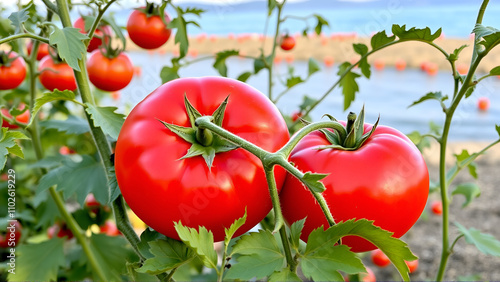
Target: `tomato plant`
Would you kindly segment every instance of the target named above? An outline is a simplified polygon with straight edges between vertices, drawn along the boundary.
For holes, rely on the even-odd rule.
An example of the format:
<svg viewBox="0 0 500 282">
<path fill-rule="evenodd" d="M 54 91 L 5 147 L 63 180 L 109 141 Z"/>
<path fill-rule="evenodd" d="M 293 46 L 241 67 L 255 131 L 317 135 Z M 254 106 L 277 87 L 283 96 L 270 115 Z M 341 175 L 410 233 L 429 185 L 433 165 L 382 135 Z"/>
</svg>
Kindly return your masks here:
<svg viewBox="0 0 500 282">
<path fill-rule="evenodd" d="M 159 120 L 173 124 L 177 127 L 195 126 L 186 111 L 184 95 L 202 115 L 211 115 L 222 102 L 226 108 L 223 117 L 222 127 L 268 150 L 275 151 L 288 141 L 288 131 L 282 117 L 273 104 L 263 95 L 253 88 L 238 81 L 215 77 L 185 78 L 172 81 L 157 89 L 134 108 L 125 121 L 118 139 L 115 154 L 116 176 L 123 196 L 135 214 L 149 226 L 170 238 L 179 239 L 173 223 L 180 221 L 185 225 L 192 227 L 204 226 L 213 232 L 216 242 L 224 239 L 224 227 L 228 228 L 233 222 L 247 211 L 248 218 L 245 224 L 236 234 L 242 234 L 257 224 L 268 214 L 272 207 L 263 167 L 252 154 L 229 145 L 221 146 L 221 140 L 212 140 L 203 145 L 200 141 L 177 135 L 174 130 L 169 130 Z M 280 169 L 276 174 L 278 188 L 282 185 L 285 174 Z M 147 186 L 147 191 L 138 188 Z M 228 97 L 227 106 L 223 100 Z"/>
<path fill-rule="evenodd" d="M 314 132 L 302 139 L 292 152 L 290 159 L 300 170 L 331 174 L 322 180 L 327 189 L 323 194 L 336 221 L 343 221 L 355 218 L 364 218 L 374 220 L 374 224 L 393 233 L 398 238 L 405 234 L 419 218 L 426 204 L 429 184 L 429 177 L 427 167 L 418 149 L 405 135 L 394 129 L 383 125 L 375 126 L 368 124 L 363 125 L 363 112 L 360 120 L 349 119 L 346 132 L 357 139 L 347 137 L 346 133 L 338 134 L 328 131 Z M 291 223 L 307 217 L 301 237 L 306 242 L 310 232 L 321 226 L 329 226 L 315 199 L 295 177 L 288 175 L 280 196 L 283 208 L 283 213 L 288 222 Z M 341 241 L 357 253 L 375 249 L 371 243 L 359 237 L 346 237 Z"/>
<path fill-rule="evenodd" d="M 296 41 L 294 37 L 290 36 L 287 34 L 281 38 L 280 45 L 281 49 L 287 51 L 291 50 L 295 47 Z"/>
<path fill-rule="evenodd" d="M 99 50 L 95 50 L 90 56 L 87 63 L 87 67 L 89 78 L 93 85 L 102 90 L 107 91 L 117 91 L 123 89 L 129 84 L 133 77 L 134 72 L 132 63 L 128 56 L 122 52 L 115 57 L 107 57 Z"/>
<path fill-rule="evenodd" d="M 95 30 L 94 35 L 90 41 L 88 46 L 87 48 L 87 52 L 92 52 L 100 47 L 103 43 L 103 38 L 106 43 L 109 39 L 106 37 L 111 35 L 112 31 L 110 27 L 106 25 L 101 25 Z M 74 27 L 79 29 L 81 33 L 87 33 L 88 30 L 86 30 L 85 25 L 85 20 L 83 17 L 79 17 L 74 23 Z"/>
<path fill-rule="evenodd" d="M 376 249 L 371 252 L 371 259 L 374 264 L 379 267 L 385 267 L 389 265 L 390 264 L 390 260 L 380 249 Z"/>
<path fill-rule="evenodd" d="M 65 90 L 69 90 L 73 91 L 76 90 L 77 86 L 73 71 L 73 69 L 67 64 L 63 62 L 57 62 L 50 56 L 46 56 L 40 61 L 39 68 L 40 73 L 39 78 L 41 84 L 47 89 L 51 91 L 57 89 L 61 91 Z"/>
<path fill-rule="evenodd" d="M 0 51 L 0 90 L 6 90 L 13 89 L 19 86 L 24 80 L 26 76 L 26 66 L 24 60 L 20 57 L 14 52 L 8 52 Z"/>
<path fill-rule="evenodd" d="M 150 2 L 146 7 L 134 10 L 129 17 L 126 26 L 128 34 L 131 40 L 138 46 L 145 49 L 155 49 L 160 47 L 167 42 L 171 34 L 171 30 L 166 26 L 170 21 L 168 14 L 164 14 L 165 23 L 160 15 L 159 8 Z"/>
</svg>

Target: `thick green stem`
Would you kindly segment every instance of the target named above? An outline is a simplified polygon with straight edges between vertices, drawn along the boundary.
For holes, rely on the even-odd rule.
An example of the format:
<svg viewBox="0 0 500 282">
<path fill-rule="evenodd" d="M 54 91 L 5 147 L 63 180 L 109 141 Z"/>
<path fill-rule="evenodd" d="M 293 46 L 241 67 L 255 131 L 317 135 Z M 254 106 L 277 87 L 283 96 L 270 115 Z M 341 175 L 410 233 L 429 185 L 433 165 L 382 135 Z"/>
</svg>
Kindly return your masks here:
<svg viewBox="0 0 500 282">
<path fill-rule="evenodd" d="M 14 40 L 24 38 L 31 38 L 48 44 L 49 42 L 50 41 L 46 38 L 30 33 L 21 33 L 13 35 L 3 38 L 4 39 L 0 39 L 0 44 L 6 43 L 11 41 Z"/>
<path fill-rule="evenodd" d="M 282 213 L 281 208 L 278 191 L 275 179 L 274 172 L 274 165 L 271 165 L 271 167 L 264 167 L 267 182 L 272 202 L 274 212 L 275 220 L 275 225 L 273 233 L 279 231 L 284 225 L 285 227 L 285 222 Z M 283 238 L 281 239 L 287 240 L 287 238 Z"/>
<path fill-rule="evenodd" d="M 467 92 L 467 91 L 472 85 L 471 83 L 475 72 L 480 62 L 483 57 L 478 55 L 476 51 L 478 45 L 474 45 L 473 57 L 471 61 L 471 66 L 462 86 L 460 90 L 454 98 L 451 105 L 447 111 L 440 146 L 440 160 L 439 171 L 440 179 L 441 199 L 443 204 L 442 223 L 442 250 L 440 263 L 436 279 L 436 281 L 443 281 L 444 275 L 448 259 L 451 254 L 451 251 L 449 241 L 449 211 L 448 182 L 446 178 L 446 150 L 449 131 L 454 113 L 460 102 Z M 486 7 L 489 1 L 485 0 L 481 6 L 476 23 L 481 24 Z"/>
<path fill-rule="evenodd" d="M 144 259 L 136 244 L 141 241 L 134 231 L 126 214 L 125 208 L 123 202 L 123 200 L 120 195 L 112 204 L 112 207 L 117 225 L 118 228 L 133 247 L 137 255 L 141 258 L 141 262 Z M 113 165 L 111 161 L 111 148 L 104 133 L 100 127 L 96 127 L 93 122 L 92 117 L 85 110 L 85 114 L 91 130 L 91 134 L 93 138 L 105 169 L 105 173 L 108 180 L 111 180 L 110 170 L 112 169 Z M 87 74 L 85 60 L 79 60 L 78 63 L 81 71 L 74 71 L 78 87 L 83 103 L 88 103 L 94 105 L 95 103 L 90 87 L 90 83 Z M 57 4 L 61 21 L 64 27 L 71 27 L 72 25 L 67 4 L 65 0 L 57 0 Z M 108 186 L 109 193 L 111 194 L 111 190 Z"/>
</svg>

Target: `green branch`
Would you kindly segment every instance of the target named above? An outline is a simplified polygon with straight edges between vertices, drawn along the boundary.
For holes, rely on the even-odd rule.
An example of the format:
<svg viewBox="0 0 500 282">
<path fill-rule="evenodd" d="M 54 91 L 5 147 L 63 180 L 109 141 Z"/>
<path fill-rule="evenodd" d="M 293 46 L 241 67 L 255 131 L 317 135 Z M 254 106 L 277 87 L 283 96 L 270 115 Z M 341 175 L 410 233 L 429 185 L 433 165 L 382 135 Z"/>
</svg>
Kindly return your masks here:
<svg viewBox="0 0 500 282">
<path fill-rule="evenodd" d="M 24 38 L 31 38 L 45 43 L 49 44 L 49 40 L 46 38 L 39 36 L 35 34 L 29 33 L 19 33 L 21 34 L 16 34 L 0 39 L 0 44 L 8 43 L 9 42 L 13 40 Z"/>
</svg>

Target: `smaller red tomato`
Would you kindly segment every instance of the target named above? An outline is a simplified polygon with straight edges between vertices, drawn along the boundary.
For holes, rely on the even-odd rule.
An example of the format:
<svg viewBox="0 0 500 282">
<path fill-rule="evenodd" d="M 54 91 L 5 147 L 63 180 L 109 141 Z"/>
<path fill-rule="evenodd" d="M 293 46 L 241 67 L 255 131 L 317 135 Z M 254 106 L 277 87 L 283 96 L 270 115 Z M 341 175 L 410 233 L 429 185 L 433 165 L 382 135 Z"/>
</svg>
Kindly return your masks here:
<svg viewBox="0 0 500 282">
<path fill-rule="evenodd" d="M 21 57 L 17 57 L 17 53 L 13 52 L 7 53 L 0 51 L 0 90 L 8 90 L 13 89 L 19 86 L 23 82 L 26 75 L 26 66 L 24 61 Z"/>
<path fill-rule="evenodd" d="M 55 236 L 54 235 L 58 237 L 59 238 L 67 237 L 68 240 L 72 238 L 73 238 L 73 234 L 71 230 L 67 227 L 66 223 L 61 223 L 63 224 L 57 223 L 47 229 L 47 235 L 49 239 L 51 239 Z"/>
<path fill-rule="evenodd" d="M 414 273 L 418 268 L 419 263 L 418 258 L 417 260 L 409 261 L 405 261 L 405 262 L 407 265 L 409 269 L 409 273 Z"/>
<path fill-rule="evenodd" d="M 90 56 L 87 63 L 87 68 L 90 81 L 93 83 L 95 87 L 104 91 L 117 91 L 122 89 L 129 84 L 133 77 L 134 71 L 132 62 L 126 54 L 122 52 L 116 58 L 108 58 L 101 53 L 100 51 L 96 50 Z"/>
<path fill-rule="evenodd" d="M 30 114 L 29 110 L 26 110 L 26 111 L 16 117 L 16 121 L 23 124 L 27 124 L 30 118 Z M 11 129 L 15 129 L 19 127 L 18 125 L 9 123 L 5 120 L 3 120 L 2 123 L 2 127 L 6 127 Z M 13 118 L 10 114 L 8 109 L 2 107 L 1 111 L 2 115 L 8 118 Z M 18 107 L 19 110 L 23 110 L 26 106 L 25 104 L 21 103 Z"/>
<path fill-rule="evenodd" d="M 374 264 L 379 267 L 384 267 L 388 266 L 391 262 L 389 258 L 379 249 L 377 249 L 371 252 L 371 259 Z"/>
<path fill-rule="evenodd" d="M 105 36 L 106 35 L 111 35 L 112 31 L 110 27 L 105 25 L 101 26 L 99 26 L 95 31 L 93 37 L 89 43 L 87 50 L 88 54 L 89 53 L 99 48 L 102 44 L 103 43 L 101 38 Z M 76 20 L 73 27 L 80 29 L 80 33 L 86 34 L 87 32 L 85 29 L 85 22 L 83 17 L 81 17 Z M 105 42 L 108 43 L 109 39 L 105 38 Z"/>
<path fill-rule="evenodd" d="M 18 243 L 21 237 L 22 233 L 22 227 L 18 220 L 14 220 L 12 221 L 8 221 L 7 227 L 5 230 L 8 232 L 4 233 L 0 233 L 0 248 L 10 248 L 15 247 Z"/>
<path fill-rule="evenodd" d="M 57 63 L 53 60 L 51 56 L 46 56 L 40 61 L 39 70 L 40 72 L 39 79 L 42 85 L 47 89 L 51 91 L 57 89 L 61 91 L 66 90 L 74 91 L 77 87 L 76 81 L 74 75 L 73 69 L 67 64 L 63 62 Z"/>
<path fill-rule="evenodd" d="M 288 35 L 284 35 L 286 36 L 282 37 L 280 44 L 281 49 L 287 51 L 293 49 L 296 43 L 295 38 Z"/>
<path fill-rule="evenodd" d="M 101 206 L 101 204 L 96 200 L 94 195 L 91 193 L 92 194 L 88 194 L 84 203 L 85 208 L 86 208 L 95 213 L 98 213 Z"/>
<path fill-rule="evenodd" d="M 484 112 L 488 110 L 490 106 L 490 100 L 486 97 L 482 97 L 478 99 L 478 108 L 480 111 L 484 111 Z"/>
<path fill-rule="evenodd" d="M 443 210 L 442 202 L 440 201 L 433 201 L 431 204 L 431 209 L 433 213 L 437 215 L 441 215 Z"/>
<path fill-rule="evenodd" d="M 159 14 L 153 14 L 155 7 L 150 5 L 146 8 L 142 8 L 140 9 L 151 10 L 146 12 L 139 10 L 134 10 L 131 15 L 130 15 L 126 26 L 129 37 L 136 45 L 144 49 L 155 49 L 160 47 L 167 42 L 171 34 L 171 30 L 167 28 L 165 24 L 162 20 Z M 171 21 L 169 17 L 165 12 L 165 20 L 167 24 Z"/>
<path fill-rule="evenodd" d="M 111 220 L 107 220 L 104 224 L 105 225 L 100 226 L 100 232 L 105 234 L 109 236 L 117 236 L 121 235 L 121 233 L 118 229 L 115 223 Z"/>
<path fill-rule="evenodd" d="M 294 122 L 303 116 L 302 112 L 298 111 L 297 111 L 293 113 L 291 117 L 292 121 Z"/>
<path fill-rule="evenodd" d="M 404 71 L 406 67 L 407 64 L 405 60 L 401 59 L 399 59 L 395 62 L 395 66 L 396 70 L 400 71 Z"/>
<path fill-rule="evenodd" d="M 60 147 L 59 152 L 62 155 L 67 155 L 74 154 L 75 152 L 74 150 L 69 148 L 70 147 L 65 146 L 61 146 L 63 147 Z"/>
<path fill-rule="evenodd" d="M 49 45 L 46 43 L 40 43 L 39 46 L 36 60 L 40 61 L 43 58 L 48 55 L 49 55 Z M 27 51 L 28 55 L 31 55 L 31 52 L 33 47 L 33 43 L 34 42 L 30 41 L 29 42 L 27 45 Z"/>
</svg>

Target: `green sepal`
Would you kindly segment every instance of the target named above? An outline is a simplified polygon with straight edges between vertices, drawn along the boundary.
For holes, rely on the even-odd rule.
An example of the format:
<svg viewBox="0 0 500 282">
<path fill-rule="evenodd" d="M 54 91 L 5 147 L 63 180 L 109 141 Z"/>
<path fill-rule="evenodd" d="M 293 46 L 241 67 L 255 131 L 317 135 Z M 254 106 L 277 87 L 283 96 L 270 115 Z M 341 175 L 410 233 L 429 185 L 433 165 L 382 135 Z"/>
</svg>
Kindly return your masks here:
<svg viewBox="0 0 500 282">
<path fill-rule="evenodd" d="M 238 148 L 239 146 L 214 134 L 212 140 L 209 145 L 203 145 L 200 141 L 197 136 L 198 129 L 195 120 L 203 115 L 191 104 L 186 95 L 185 94 L 184 99 L 187 114 L 190 121 L 191 127 L 186 127 L 167 123 L 163 121 L 159 120 L 165 127 L 187 142 L 192 144 L 185 155 L 180 158 L 180 160 L 199 156 L 203 157 L 209 169 L 211 169 L 214 160 L 217 153 L 227 152 Z M 222 126 L 225 111 L 229 97 L 228 95 L 223 102 L 219 106 L 212 115 L 212 119 L 215 124 L 219 126 Z"/>
</svg>

